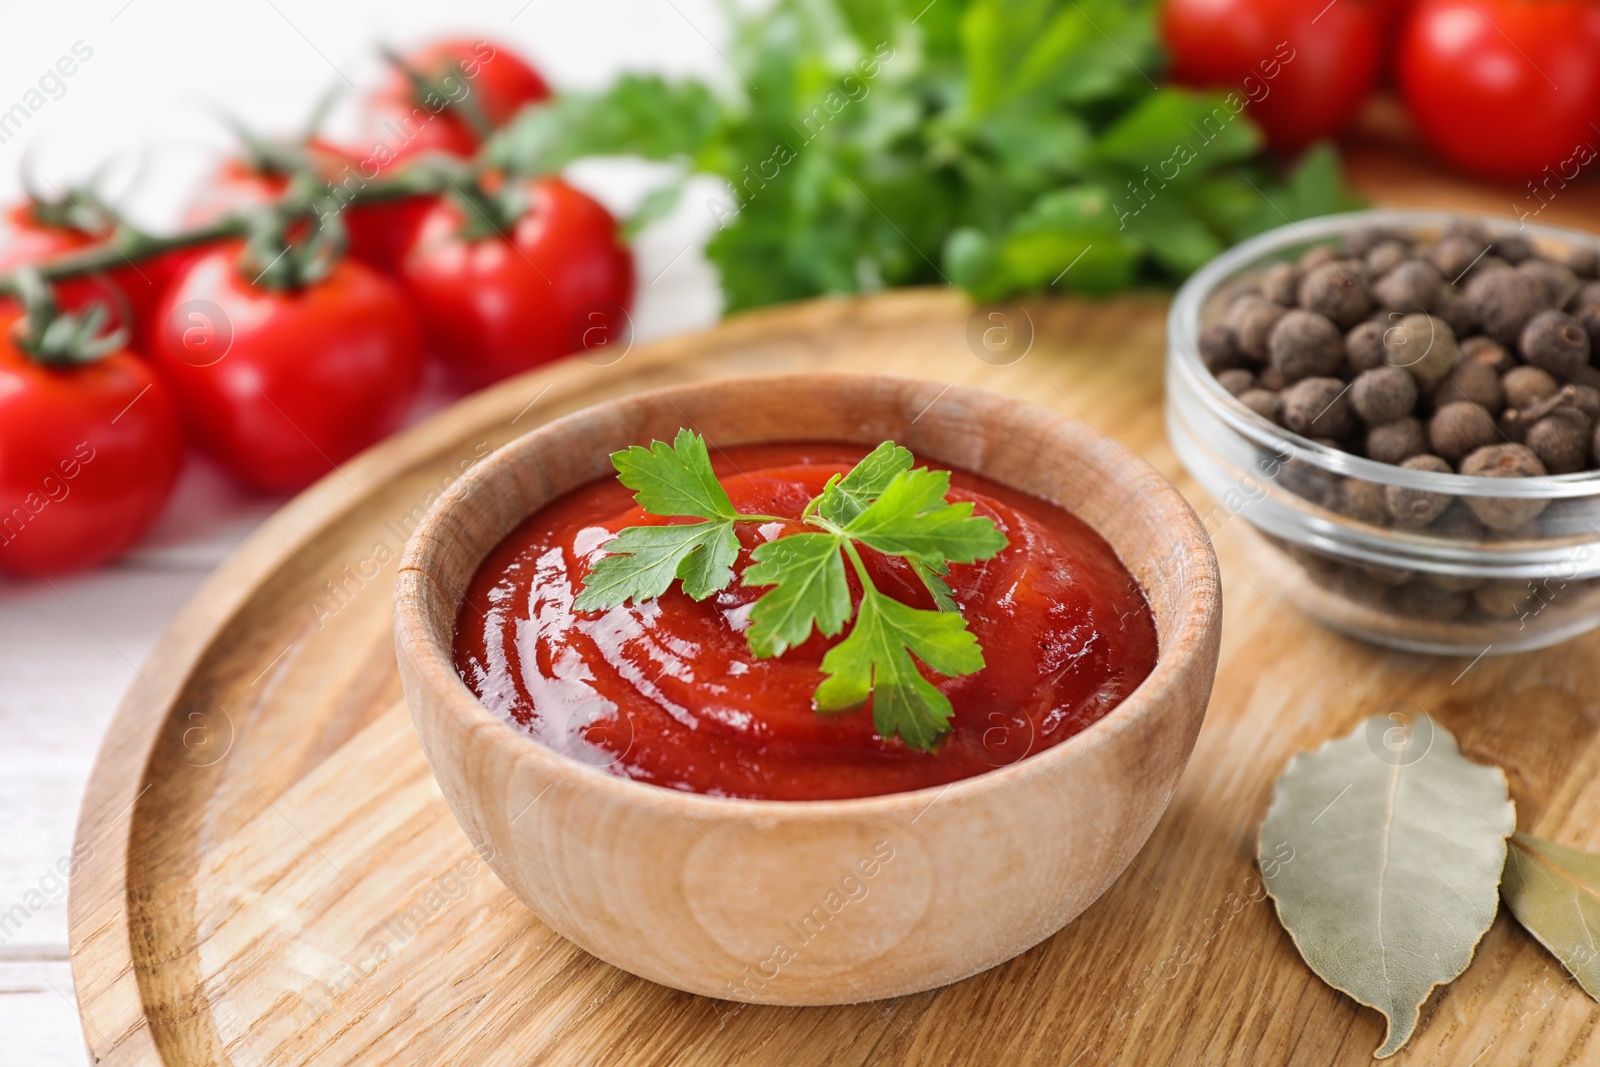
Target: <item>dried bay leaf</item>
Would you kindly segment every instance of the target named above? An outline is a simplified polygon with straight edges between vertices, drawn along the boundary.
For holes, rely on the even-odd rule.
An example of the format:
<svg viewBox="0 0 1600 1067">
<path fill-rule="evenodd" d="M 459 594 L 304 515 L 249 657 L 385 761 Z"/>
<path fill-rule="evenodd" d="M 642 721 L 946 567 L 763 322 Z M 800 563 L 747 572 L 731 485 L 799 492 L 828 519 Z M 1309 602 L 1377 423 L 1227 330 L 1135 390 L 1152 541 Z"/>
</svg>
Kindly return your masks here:
<svg viewBox="0 0 1600 1067">
<path fill-rule="evenodd" d="M 1267 885 L 1279 918 L 1309 966 L 1327 983 L 1385 1015 L 1389 1030 L 1376 1058 L 1391 1056 L 1411 1037 L 1429 991 L 1462 973 L 1496 914 L 1500 876 L 1516 818 L 1503 771 L 1465 760 L 1451 734 L 1422 716 L 1397 744 L 1399 729 L 1386 718 L 1374 717 L 1346 737 L 1294 757 L 1279 780 L 1257 845 Z M 1293 859 L 1282 862 L 1286 844 Z"/>
<path fill-rule="evenodd" d="M 1519 832 L 1513 838 L 1500 889 L 1513 916 L 1545 947 L 1554 954 L 1592 998 L 1600 1001 L 1600 855 L 1580 851 Z"/>
</svg>

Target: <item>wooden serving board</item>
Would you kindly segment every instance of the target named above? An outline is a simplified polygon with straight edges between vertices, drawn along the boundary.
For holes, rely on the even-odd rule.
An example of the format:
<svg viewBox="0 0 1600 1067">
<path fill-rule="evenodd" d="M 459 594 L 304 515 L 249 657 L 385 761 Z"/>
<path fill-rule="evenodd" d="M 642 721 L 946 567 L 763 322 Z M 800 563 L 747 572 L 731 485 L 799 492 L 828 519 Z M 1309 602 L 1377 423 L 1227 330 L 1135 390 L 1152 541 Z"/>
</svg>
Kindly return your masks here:
<svg viewBox="0 0 1600 1067">
<path fill-rule="evenodd" d="M 1004 367 L 979 360 L 969 347 L 970 306 L 949 291 L 910 291 L 867 299 L 818 302 L 741 317 L 707 333 L 639 348 L 611 367 L 571 361 L 497 386 L 355 460 L 286 507 L 218 571 L 165 635 L 114 721 L 84 802 L 70 912 L 73 967 L 86 1036 L 97 1062 L 184 1064 L 559 1064 L 1364 1063 L 1383 1038 L 1382 1018 L 1323 985 L 1304 965 L 1264 901 L 1254 859 L 1256 831 L 1284 762 L 1398 700 L 1411 701 L 1457 733 L 1469 755 L 1507 768 L 1522 828 L 1575 846 L 1600 846 L 1600 633 L 1542 653 L 1472 663 L 1386 653 L 1334 635 L 1265 598 L 1241 520 L 1212 516 L 1227 601 L 1221 668 L 1206 724 L 1175 801 L 1133 868 L 1070 927 L 1012 962 L 959 984 L 890 1002 L 808 1010 L 745 1006 L 683 994 L 630 977 L 563 942 L 522 908 L 476 858 L 433 783 L 402 701 L 391 643 L 390 587 L 402 539 L 439 488 L 482 454 L 543 421 L 621 393 L 728 375 L 859 369 L 975 385 L 1072 412 L 1146 457 L 1211 514 L 1166 443 L 1162 416 L 1163 298 L 1029 304 L 1036 339 L 1023 359 Z M 1401 1064 L 1575 1062 L 1600 1058 L 1600 1013 L 1545 951 L 1502 915 L 1463 977 L 1431 1001 Z"/>
</svg>

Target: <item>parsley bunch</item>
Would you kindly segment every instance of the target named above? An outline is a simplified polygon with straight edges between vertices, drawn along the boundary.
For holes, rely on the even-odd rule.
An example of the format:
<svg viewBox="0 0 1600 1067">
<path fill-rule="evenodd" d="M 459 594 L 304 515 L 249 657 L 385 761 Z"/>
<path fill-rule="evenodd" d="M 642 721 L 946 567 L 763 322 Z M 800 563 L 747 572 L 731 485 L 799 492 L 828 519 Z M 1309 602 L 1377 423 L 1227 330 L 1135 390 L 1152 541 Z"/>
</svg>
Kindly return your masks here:
<svg viewBox="0 0 1600 1067">
<path fill-rule="evenodd" d="M 834 637 L 854 618 L 849 634 L 825 654 L 821 666 L 825 678 L 813 696 L 818 712 L 839 712 L 862 706 L 871 697 L 875 729 L 884 739 L 898 736 L 914 748 L 929 749 L 946 729 L 953 710 L 948 699 L 920 673 L 918 662 L 947 677 L 969 674 L 984 668 L 983 652 L 959 612 L 946 580 L 949 563 L 969 563 L 994 557 L 1008 542 L 990 519 L 973 516 L 971 502 L 948 503 L 950 472 L 914 467 L 911 452 L 886 440 L 845 474 L 833 476 L 800 516 L 808 530 L 758 545 L 741 579 L 744 585 L 770 587 L 752 606 L 746 640 L 757 658 L 779 656 L 817 631 Z M 780 516 L 738 513 L 712 469 L 705 440 L 685 428 L 670 446 L 659 440 L 612 454 L 620 483 L 635 491 L 636 504 L 654 516 L 698 518 L 698 523 L 627 527 L 605 545 L 608 553 L 593 565 L 574 604 L 578 610 L 607 609 L 660 596 L 678 579 L 688 595 L 700 601 L 730 586 L 739 546 L 736 522 L 793 522 Z M 930 591 L 936 610 L 912 608 L 878 590 L 862 557 L 860 546 L 904 559 Z M 853 607 L 846 571 L 847 561 L 862 587 L 859 603 Z"/>
<path fill-rule="evenodd" d="M 1288 170 L 1266 157 L 1242 85 L 1230 92 L 1198 92 L 1159 83 L 1166 62 L 1156 34 L 1156 0 L 777 0 L 752 12 L 727 5 L 734 31 L 723 85 L 634 74 L 595 94 L 571 93 L 528 110 L 489 147 L 489 163 L 513 172 L 541 174 L 588 155 L 639 155 L 724 179 L 725 191 L 698 204 L 716 228 L 706 253 L 719 268 L 729 311 L 817 295 L 950 282 L 985 300 L 1036 290 L 1102 292 L 1181 279 L 1239 239 L 1292 220 L 1349 208 L 1336 153 L 1324 144 Z M 648 199 L 635 227 L 672 206 L 676 186 Z"/>
</svg>

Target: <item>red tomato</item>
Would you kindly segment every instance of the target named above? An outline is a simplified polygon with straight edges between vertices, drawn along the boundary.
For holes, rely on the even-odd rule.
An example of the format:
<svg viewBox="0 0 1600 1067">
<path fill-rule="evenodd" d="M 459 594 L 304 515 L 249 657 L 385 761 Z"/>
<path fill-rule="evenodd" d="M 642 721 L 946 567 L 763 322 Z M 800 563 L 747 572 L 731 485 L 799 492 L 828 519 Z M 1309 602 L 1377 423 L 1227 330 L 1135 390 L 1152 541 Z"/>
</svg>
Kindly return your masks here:
<svg viewBox="0 0 1600 1067">
<path fill-rule="evenodd" d="M 349 206 L 342 213 L 348 238 L 349 253 L 354 258 L 387 274 L 395 273 L 436 199 L 432 196 L 414 196 L 388 201 Z M 381 150 L 374 150 L 359 156 L 354 155 L 341 173 L 333 179 L 335 187 L 359 190 L 367 181 L 392 176 L 404 169 L 404 159 Z"/>
<path fill-rule="evenodd" d="M 415 320 L 395 285 L 360 263 L 340 261 L 326 278 L 295 292 L 279 292 L 255 287 L 238 271 L 239 242 L 229 242 L 201 256 L 168 292 L 161 308 L 161 325 L 150 340 L 151 357 L 175 391 L 182 414 L 196 442 L 246 484 L 269 491 L 298 490 L 393 430 L 408 409 L 421 379 L 421 347 Z"/>
<path fill-rule="evenodd" d="M 6 210 L 0 218 L 0 273 L 25 265 L 36 265 L 93 247 L 102 241 L 98 235 L 73 228 L 48 224 L 38 220 L 29 204 L 23 203 Z M 129 266 L 118 270 L 69 280 L 54 286 L 58 304 L 62 311 L 78 311 L 97 301 L 107 308 L 113 325 L 131 325 L 134 317 L 134 294 L 144 295 L 149 286 Z M 130 278 L 137 284 L 126 285 Z"/>
<path fill-rule="evenodd" d="M 245 160 L 229 158 L 222 163 L 202 188 L 199 195 L 185 213 L 185 225 L 198 226 L 213 222 L 230 213 L 244 208 L 268 204 L 283 194 L 288 185 L 288 175 L 257 169 Z"/>
<path fill-rule="evenodd" d="M 14 309 L 0 310 L 0 571 L 17 575 L 46 575 L 90 566 L 115 557 L 140 537 L 156 518 L 170 494 L 181 462 L 183 442 L 178 416 L 169 391 L 148 366 L 124 351 L 86 365 L 57 369 L 34 362 L 11 339 L 20 317 Z"/>
<path fill-rule="evenodd" d="M 1408 112 L 1425 140 L 1444 157 L 1469 170 L 1492 177 L 1527 179 L 1551 167 L 1569 181 L 1594 155 L 1600 135 L 1591 123 L 1600 122 L 1600 5 L 1590 0 L 1421 0 L 1412 7 L 1402 29 L 1398 57 L 1398 80 Z"/>
<path fill-rule="evenodd" d="M 1365 0 L 1344 0 L 1326 5 L 1295 0 L 1169 0 L 1162 13 L 1162 35 L 1172 54 L 1172 79 L 1187 86 L 1235 93 L 1248 104 L 1245 113 L 1261 126 L 1271 147 L 1290 154 L 1339 131 L 1352 119 L 1374 86 L 1379 69 L 1381 13 Z"/>
<path fill-rule="evenodd" d="M 470 387 L 479 387 L 585 347 L 596 347 L 583 336 L 594 329 L 606 333 L 597 343 L 615 343 L 626 326 L 626 311 L 634 292 L 632 253 L 620 239 L 616 221 L 602 205 L 558 178 L 546 178 L 526 183 L 529 206 L 507 234 L 474 239 L 463 235 L 463 209 L 446 198 L 431 211 L 401 269 L 401 277 L 421 320 L 431 351 L 441 357 L 456 380 Z"/>
<path fill-rule="evenodd" d="M 372 96 L 369 130 L 402 159 L 430 149 L 468 157 L 475 151 L 481 138 L 451 102 L 471 103 L 493 129 L 508 123 L 524 105 L 548 99 L 551 91 L 541 75 L 506 46 L 485 40 L 455 39 L 440 41 L 404 57 L 407 66 L 441 85 L 445 96 L 419 99 L 412 81 L 400 71 L 393 71 L 387 84 Z"/>
<path fill-rule="evenodd" d="M 354 171 L 367 180 L 393 174 L 418 157 L 434 152 L 470 159 L 482 144 L 477 131 L 448 101 L 470 101 L 493 128 L 506 124 L 524 105 L 548 99 L 551 90 L 538 72 L 505 46 L 484 40 L 455 39 L 439 42 L 404 57 L 408 66 L 439 83 L 445 94 L 419 97 L 411 80 L 399 71 L 392 72 L 388 83 L 369 98 L 365 146 L 349 151 Z M 385 272 L 395 273 L 435 200 L 431 197 L 417 197 L 350 209 L 346 217 L 351 255 Z"/>
<path fill-rule="evenodd" d="M 347 208 L 345 217 L 350 256 L 378 270 L 391 275 L 398 271 L 399 266 L 435 201 L 435 197 L 411 197 L 384 203 L 375 203 Z"/>
<path fill-rule="evenodd" d="M 434 198 L 419 197 L 347 207 L 342 213 L 350 256 L 386 272 L 394 271 Z M 228 159 L 219 167 L 185 217 L 186 225 L 194 226 L 212 222 L 227 214 L 247 207 L 269 204 L 282 196 L 289 186 L 289 176 L 282 172 L 260 169 L 244 159 Z M 315 137 L 306 145 L 312 165 L 332 188 L 355 190 L 392 168 L 364 153 L 359 156 Z"/>
</svg>

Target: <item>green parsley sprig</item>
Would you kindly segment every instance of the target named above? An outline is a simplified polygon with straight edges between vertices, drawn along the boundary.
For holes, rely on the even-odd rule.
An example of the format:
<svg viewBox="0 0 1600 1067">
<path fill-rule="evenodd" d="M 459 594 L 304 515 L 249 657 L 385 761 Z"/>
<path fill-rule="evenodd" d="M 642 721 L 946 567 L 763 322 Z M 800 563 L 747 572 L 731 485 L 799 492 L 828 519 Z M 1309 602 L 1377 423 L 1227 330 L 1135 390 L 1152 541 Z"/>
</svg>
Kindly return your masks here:
<svg viewBox="0 0 1600 1067">
<path fill-rule="evenodd" d="M 825 677 L 813 696 L 818 712 L 841 712 L 860 707 L 870 698 L 877 733 L 926 751 L 949 727 L 951 703 L 919 670 L 918 662 L 948 677 L 974 673 L 985 666 L 981 648 L 960 613 L 945 578 L 950 564 L 990 559 L 1007 546 L 1007 539 L 989 518 L 974 516 L 971 502 L 948 503 L 950 472 L 915 467 L 910 451 L 886 440 L 845 474 L 833 476 L 800 516 L 807 529 L 757 546 L 741 580 L 745 586 L 771 587 L 752 605 L 746 637 L 757 658 L 775 657 L 808 639 L 813 629 L 832 638 L 854 618 L 849 634 L 825 654 L 821 666 Z M 688 595 L 700 601 L 730 586 L 739 547 L 736 522 L 793 522 L 780 516 L 738 513 L 712 469 L 705 439 L 685 428 L 670 446 L 659 440 L 612 454 L 619 480 L 646 512 L 665 518 L 698 518 L 699 522 L 625 528 L 606 544 L 607 554 L 593 565 L 574 604 L 578 610 L 601 610 L 658 597 L 679 579 Z M 905 559 L 930 592 L 936 609 L 911 608 L 877 589 L 862 556 L 861 546 Z M 855 572 L 861 588 L 859 603 L 852 605 L 846 565 Z"/>
</svg>

